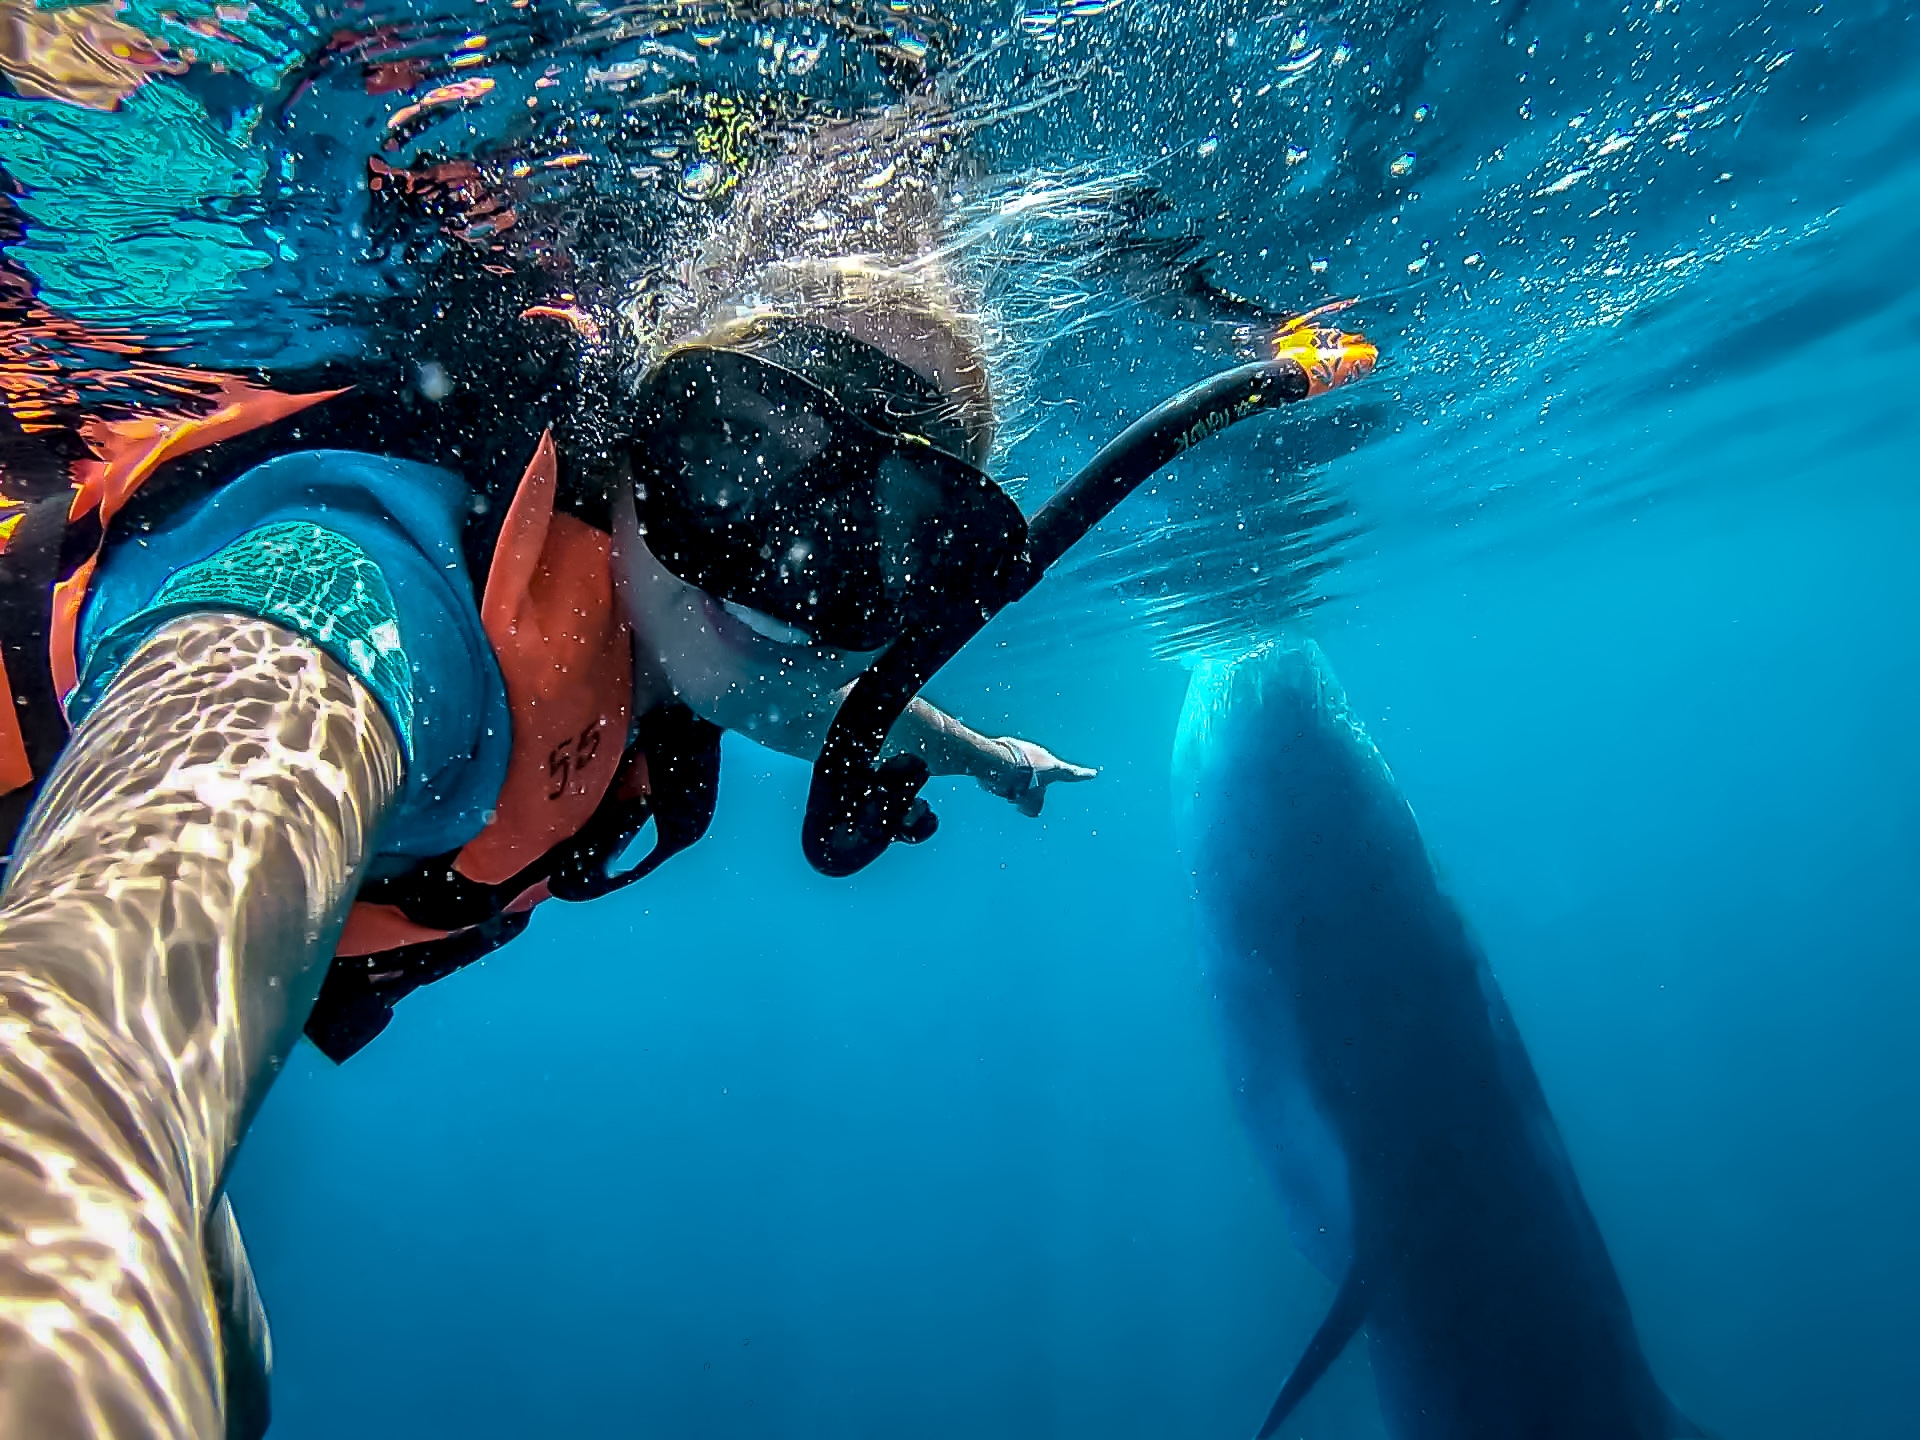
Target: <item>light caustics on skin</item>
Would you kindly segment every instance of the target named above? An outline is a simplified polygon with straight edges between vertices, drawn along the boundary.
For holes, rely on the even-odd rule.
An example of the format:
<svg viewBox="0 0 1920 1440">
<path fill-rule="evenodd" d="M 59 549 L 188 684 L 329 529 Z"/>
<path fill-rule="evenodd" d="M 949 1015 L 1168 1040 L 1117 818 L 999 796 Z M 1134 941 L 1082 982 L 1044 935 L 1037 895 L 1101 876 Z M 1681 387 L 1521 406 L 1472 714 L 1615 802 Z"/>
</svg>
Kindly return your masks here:
<svg viewBox="0 0 1920 1440">
<path fill-rule="evenodd" d="M 0 911 L 0 1227 L 0 1433 L 50 1440 L 96 1435 L 199 1440 L 228 1433 L 229 1408 L 265 1410 L 261 1376 L 249 1374 L 222 1290 L 252 1288 L 220 1190 L 234 1150 L 310 1010 L 375 831 L 401 780 L 401 754 L 393 730 L 368 693 L 331 659 L 274 624 L 224 616 L 192 616 L 165 625 L 135 656 L 73 738 L 30 819 Z"/>
</svg>

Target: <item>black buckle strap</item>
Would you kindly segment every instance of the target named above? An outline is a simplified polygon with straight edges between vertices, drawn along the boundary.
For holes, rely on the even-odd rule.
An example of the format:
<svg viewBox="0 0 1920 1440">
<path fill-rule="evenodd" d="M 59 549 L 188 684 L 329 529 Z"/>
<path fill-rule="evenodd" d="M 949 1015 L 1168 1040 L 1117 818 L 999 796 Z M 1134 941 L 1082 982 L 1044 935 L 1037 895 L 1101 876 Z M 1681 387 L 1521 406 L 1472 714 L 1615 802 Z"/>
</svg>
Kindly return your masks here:
<svg viewBox="0 0 1920 1440">
<path fill-rule="evenodd" d="M 320 1051 L 337 1064 L 347 1060 L 384 1031 L 393 1018 L 394 1006 L 415 990 L 463 969 L 523 933 L 530 921 L 530 910 L 500 914 L 481 925 L 446 937 L 365 956 L 334 957 L 303 1031 Z"/>
<path fill-rule="evenodd" d="M 616 773 L 622 777 L 638 755 L 646 758 L 650 792 L 644 800 L 619 798 L 619 778 L 581 831 L 556 845 L 506 881 L 491 884 L 473 880 L 454 869 L 459 850 L 432 857 L 401 875 L 367 881 L 358 894 L 361 901 L 393 905 L 411 922 L 436 930 L 459 931 L 487 923 L 529 890 L 545 881 L 554 897 L 571 901 L 593 899 L 633 883 L 703 836 L 712 819 L 717 797 L 720 730 L 681 705 L 666 705 L 644 715 Z M 644 861 L 614 876 L 607 871 L 651 819 L 656 823 L 657 843 Z"/>
<path fill-rule="evenodd" d="M 452 870 L 453 854 L 435 858 L 403 876 L 363 885 L 359 899 L 396 905 L 414 923 L 454 932 L 444 937 L 366 956 L 334 958 L 304 1030 L 327 1057 L 341 1064 L 380 1034 L 392 1020 L 394 1006 L 415 990 L 462 969 L 524 932 L 532 913 L 504 908 L 544 878 L 555 897 L 572 901 L 598 897 L 635 882 L 702 837 L 711 823 L 717 797 L 721 731 L 682 706 L 669 704 L 642 717 L 621 769 L 638 753 L 645 755 L 650 779 L 648 799 L 621 799 L 611 792 L 580 832 L 501 885 L 484 885 Z M 656 844 L 643 861 L 615 875 L 607 871 L 650 819 L 656 823 Z"/>
<path fill-rule="evenodd" d="M 557 858 L 547 878 L 551 894 L 566 901 L 582 901 L 608 894 L 647 876 L 667 860 L 704 837 L 716 810 L 722 730 L 681 705 L 669 703 L 641 716 L 634 745 L 646 755 L 649 787 L 648 800 L 604 804 L 579 834 L 549 854 Z M 637 836 L 650 812 L 655 824 L 656 842 L 644 860 L 615 875 L 608 868 Z"/>
</svg>

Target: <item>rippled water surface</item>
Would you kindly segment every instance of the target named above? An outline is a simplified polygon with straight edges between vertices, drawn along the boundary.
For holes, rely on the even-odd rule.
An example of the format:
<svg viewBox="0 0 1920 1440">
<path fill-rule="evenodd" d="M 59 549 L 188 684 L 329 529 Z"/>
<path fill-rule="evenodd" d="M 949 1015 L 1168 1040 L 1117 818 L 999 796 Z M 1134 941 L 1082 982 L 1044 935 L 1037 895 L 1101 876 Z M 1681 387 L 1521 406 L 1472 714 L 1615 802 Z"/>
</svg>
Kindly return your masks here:
<svg viewBox="0 0 1920 1440">
<path fill-rule="evenodd" d="M 636 892 L 538 919 L 526 941 L 409 1002 L 381 1042 L 341 1071 L 303 1051 L 264 1118 L 235 1182 L 279 1338 L 279 1435 L 1244 1435 L 1326 1305 L 1328 1286 L 1296 1256 L 1226 1104 L 1166 820 L 1166 758 L 1187 660 L 1290 625 L 1316 634 L 1353 692 L 1508 991 L 1663 1380 L 1687 1412 L 1727 1439 L 1920 1433 L 1909 1358 L 1920 1329 L 1915 1062 L 1920 543 L 1920 27 L 1905 0 L 1498 0 L 926 6 L 915 3 L 69 4 L 0 0 L 0 395 L 42 433 L 202 393 L 208 370 L 290 377 L 359 366 L 425 393 L 499 360 L 482 325 L 447 353 L 447 318 L 533 304 L 635 314 L 674 289 L 742 190 L 820 127 L 910 103 L 944 117 L 956 210 L 990 235 L 1020 392 L 994 466 L 1029 507 L 1109 434 L 1174 388 L 1256 352 L 1278 316 L 1338 298 L 1383 354 L 1368 382 L 1212 441 L 1140 493 L 935 687 L 959 713 L 1104 768 L 1030 824 L 967 788 L 940 792 L 941 837 L 848 883 L 807 873 L 795 842 L 805 771 L 743 745 L 731 750 L 716 835 Z M 1382 1434 L 1359 1352 L 1297 1418 L 1302 1436 Z M 1040 232 L 1022 218 L 1075 186 L 1103 201 Z"/>
</svg>

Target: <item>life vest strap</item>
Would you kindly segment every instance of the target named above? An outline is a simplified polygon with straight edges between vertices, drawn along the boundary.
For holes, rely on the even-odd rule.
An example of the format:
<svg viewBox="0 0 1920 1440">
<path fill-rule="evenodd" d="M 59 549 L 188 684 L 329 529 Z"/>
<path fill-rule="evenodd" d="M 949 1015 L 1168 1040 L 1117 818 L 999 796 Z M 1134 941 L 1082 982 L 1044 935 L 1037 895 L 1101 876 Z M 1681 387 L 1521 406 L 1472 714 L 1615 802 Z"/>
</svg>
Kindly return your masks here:
<svg viewBox="0 0 1920 1440">
<path fill-rule="evenodd" d="M 702 837 L 710 824 L 717 799 L 720 730 L 681 705 L 668 704 L 643 715 L 601 805 L 581 828 L 507 879 L 493 884 L 473 880 L 456 866 L 460 850 L 432 857 L 399 875 L 365 882 L 358 895 L 362 901 L 393 906 L 411 923 L 433 930 L 458 932 L 488 923 L 528 892 L 545 883 L 556 898 L 575 901 L 596 898 L 638 880 Z M 656 825 L 656 843 L 645 860 L 616 876 L 606 869 L 626 850 L 651 817 Z M 623 783 L 637 774 L 645 774 L 645 792 Z"/>
<path fill-rule="evenodd" d="M 305 1026 L 306 1035 L 322 1053 L 337 1064 L 344 1062 L 383 1032 L 393 1017 L 393 1007 L 416 989 L 450 975 L 491 953 L 524 932 L 531 918 L 531 909 L 503 912 L 482 925 L 438 939 L 362 956 L 334 958 Z"/>
<path fill-rule="evenodd" d="M 547 877 L 551 894 L 562 900 L 583 901 L 609 894 L 645 877 L 674 855 L 698 841 L 709 829 L 717 803 L 721 730 L 679 703 L 657 707 L 640 718 L 635 743 L 646 761 L 646 809 L 630 816 L 622 812 L 622 786 L 617 782 L 598 813 L 572 839 L 556 849 L 563 850 Z M 648 812 L 653 817 L 656 834 L 654 847 L 642 861 L 617 875 L 609 869 L 640 831 Z"/>
<path fill-rule="evenodd" d="M 680 705 L 666 705 L 643 716 L 617 779 L 593 817 L 578 833 L 500 886 L 476 883 L 453 868 L 454 854 L 434 858 L 404 875 L 363 885 L 360 900 L 393 905 L 413 923 L 453 932 L 439 938 L 333 960 L 304 1031 L 327 1057 L 341 1064 L 386 1029 L 401 998 L 480 959 L 525 931 L 532 907 L 509 908 L 542 883 L 557 899 L 593 899 L 635 882 L 702 837 L 714 817 L 722 731 Z M 628 847 L 650 817 L 656 824 L 656 843 L 644 860 L 617 875 L 607 869 Z M 645 794 L 622 782 L 644 768 L 648 781 Z"/>
</svg>

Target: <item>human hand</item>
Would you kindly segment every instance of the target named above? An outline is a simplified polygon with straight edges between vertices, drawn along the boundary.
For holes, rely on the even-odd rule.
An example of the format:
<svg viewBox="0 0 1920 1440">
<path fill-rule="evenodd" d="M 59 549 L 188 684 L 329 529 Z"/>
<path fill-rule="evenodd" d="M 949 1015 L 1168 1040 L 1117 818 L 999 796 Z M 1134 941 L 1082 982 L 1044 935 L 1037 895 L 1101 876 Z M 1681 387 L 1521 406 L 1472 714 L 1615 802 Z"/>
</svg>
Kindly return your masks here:
<svg viewBox="0 0 1920 1440">
<path fill-rule="evenodd" d="M 1025 816 L 1034 817 L 1041 813 L 1047 786 L 1057 782 L 1079 783 L 1094 778 L 1099 771 L 1062 760 L 1037 744 L 1011 736 L 995 738 L 989 742 L 994 751 L 1006 757 L 1006 764 L 997 767 L 992 775 L 981 779 L 982 787 L 1012 802 Z"/>
</svg>

